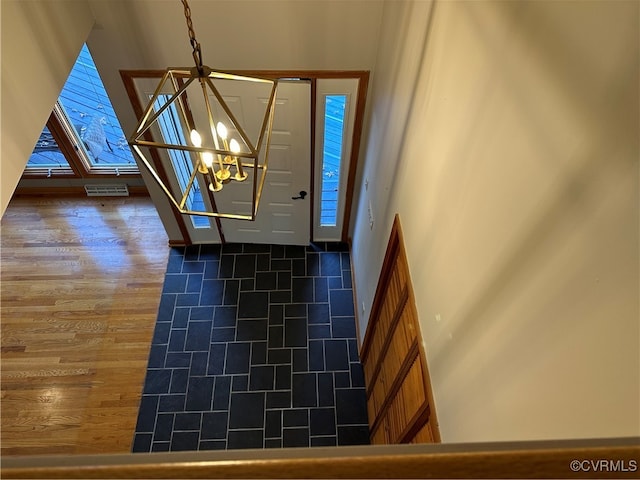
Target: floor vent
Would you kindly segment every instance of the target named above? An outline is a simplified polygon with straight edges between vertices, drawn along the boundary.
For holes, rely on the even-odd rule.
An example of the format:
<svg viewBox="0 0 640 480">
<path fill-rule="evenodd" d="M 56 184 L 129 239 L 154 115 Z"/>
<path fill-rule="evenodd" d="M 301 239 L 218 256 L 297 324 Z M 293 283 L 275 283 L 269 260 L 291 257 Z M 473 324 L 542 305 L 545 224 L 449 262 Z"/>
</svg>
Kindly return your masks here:
<svg viewBox="0 0 640 480">
<path fill-rule="evenodd" d="M 88 197 L 96 196 L 129 196 L 128 188 L 126 184 L 121 184 L 99 185 L 95 184 L 93 185 L 84 185 Z"/>
</svg>

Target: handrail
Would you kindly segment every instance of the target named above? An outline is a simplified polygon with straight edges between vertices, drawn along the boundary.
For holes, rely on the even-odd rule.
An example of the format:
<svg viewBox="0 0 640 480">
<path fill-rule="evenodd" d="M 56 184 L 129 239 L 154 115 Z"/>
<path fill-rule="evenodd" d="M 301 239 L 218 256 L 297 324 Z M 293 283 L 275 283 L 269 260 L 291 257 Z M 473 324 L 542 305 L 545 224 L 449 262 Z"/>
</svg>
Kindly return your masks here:
<svg viewBox="0 0 640 480">
<path fill-rule="evenodd" d="M 219 452 L 182 452 L 145 454 L 3 457 L 0 474 L 3 479 L 18 478 L 239 478 L 640 478 L 640 438 L 612 439 L 547 441 L 476 444 L 449 444 L 374 446 L 223 451 Z"/>
</svg>

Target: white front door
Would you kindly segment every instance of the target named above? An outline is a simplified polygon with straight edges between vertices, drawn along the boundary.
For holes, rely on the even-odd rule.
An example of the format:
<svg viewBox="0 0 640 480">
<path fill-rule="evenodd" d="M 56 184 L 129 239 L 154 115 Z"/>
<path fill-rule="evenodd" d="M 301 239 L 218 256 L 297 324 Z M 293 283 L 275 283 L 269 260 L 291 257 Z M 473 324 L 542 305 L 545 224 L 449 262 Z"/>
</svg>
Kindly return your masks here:
<svg viewBox="0 0 640 480">
<path fill-rule="evenodd" d="M 310 168 L 311 92 L 310 81 L 280 81 L 278 87 L 267 173 L 255 221 L 221 219 L 222 229 L 226 242 L 265 243 L 275 244 L 306 245 L 310 239 Z M 241 123 L 262 118 L 268 99 L 257 96 L 239 82 L 233 82 L 221 94 Z M 233 210 L 242 209 L 244 203 L 248 214 L 250 208 L 251 177 L 247 182 L 231 184 L 214 196 L 221 211 L 233 204 Z"/>
</svg>

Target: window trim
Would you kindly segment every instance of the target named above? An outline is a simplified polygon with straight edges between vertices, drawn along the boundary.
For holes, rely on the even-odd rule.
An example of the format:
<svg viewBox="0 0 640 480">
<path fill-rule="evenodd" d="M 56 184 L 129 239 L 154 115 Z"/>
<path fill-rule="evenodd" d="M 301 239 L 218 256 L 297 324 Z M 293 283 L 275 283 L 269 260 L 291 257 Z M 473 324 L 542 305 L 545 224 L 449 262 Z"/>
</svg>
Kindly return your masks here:
<svg viewBox="0 0 640 480">
<path fill-rule="evenodd" d="M 60 168 L 41 167 L 37 167 L 26 165 L 22 177 L 31 179 L 46 178 L 81 178 L 83 169 L 73 160 L 76 154 L 73 144 L 70 141 L 64 127 L 62 120 L 63 114 L 59 107 L 57 101 L 46 125 L 57 144 L 61 152 L 67 161 L 69 168 L 64 167 Z"/>
<path fill-rule="evenodd" d="M 140 172 L 137 165 L 133 166 L 111 167 L 93 166 L 88 158 L 80 139 L 77 133 L 70 124 L 59 101 L 57 101 L 46 124 L 61 151 L 68 163 L 70 168 L 59 168 L 37 167 L 26 165 L 22 175 L 23 179 L 81 178 L 140 178 Z"/>
</svg>

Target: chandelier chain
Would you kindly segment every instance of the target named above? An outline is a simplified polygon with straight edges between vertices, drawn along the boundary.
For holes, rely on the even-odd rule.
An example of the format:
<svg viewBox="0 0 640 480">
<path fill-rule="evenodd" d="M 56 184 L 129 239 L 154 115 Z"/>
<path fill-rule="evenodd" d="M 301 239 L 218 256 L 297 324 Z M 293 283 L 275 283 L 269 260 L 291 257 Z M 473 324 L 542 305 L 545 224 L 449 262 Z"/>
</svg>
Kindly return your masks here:
<svg viewBox="0 0 640 480">
<path fill-rule="evenodd" d="M 197 67 L 198 71 L 202 72 L 203 65 L 202 60 L 201 48 L 199 44 L 196 39 L 192 21 L 191 16 L 191 10 L 188 4 L 187 0 L 181 0 L 184 8 L 184 13 L 187 25 L 190 42 L 193 49 L 192 54 Z"/>
</svg>

